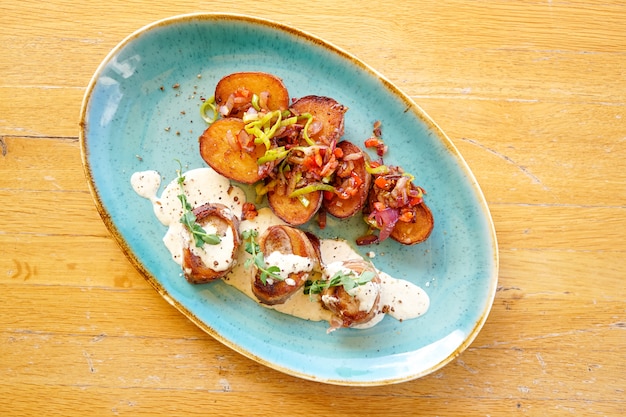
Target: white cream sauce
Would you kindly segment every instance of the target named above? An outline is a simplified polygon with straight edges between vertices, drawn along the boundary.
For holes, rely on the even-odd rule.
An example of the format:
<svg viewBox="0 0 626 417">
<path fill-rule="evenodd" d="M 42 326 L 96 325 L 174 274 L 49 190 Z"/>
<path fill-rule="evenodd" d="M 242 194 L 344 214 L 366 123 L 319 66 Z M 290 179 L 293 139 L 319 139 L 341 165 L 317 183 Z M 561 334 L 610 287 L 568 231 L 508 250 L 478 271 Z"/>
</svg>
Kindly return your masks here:
<svg viewBox="0 0 626 417">
<path fill-rule="evenodd" d="M 179 220 L 184 211 L 177 196 L 181 191 L 176 179 L 167 185 L 160 197 L 156 196 L 162 180 L 158 171 L 150 171 L 135 172 L 131 177 L 131 184 L 136 193 L 152 202 L 155 214 L 161 223 L 169 227 L 163 240 L 175 261 L 180 264 L 184 245 L 189 245 L 191 237 Z M 420 287 L 408 281 L 394 278 L 379 270 L 381 280 L 379 305 L 377 313 L 372 320 L 355 328 L 365 328 L 372 327 L 383 319 L 386 314 L 400 321 L 416 318 L 424 314 L 429 309 L 429 297 Z M 237 217 L 241 218 L 245 195 L 242 189 L 231 185 L 229 180 L 209 168 L 199 168 L 184 172 L 185 181 L 182 187 L 192 208 L 207 203 L 220 203 L 230 208 Z M 319 295 L 309 295 L 299 292 L 288 299 L 285 303 L 272 306 L 261 304 L 266 307 L 307 320 L 320 321 L 330 321 L 331 313 L 322 307 Z M 242 244 L 239 248 L 233 268 L 223 280 L 253 300 L 257 300 L 251 289 L 251 284 L 254 278 L 254 267 L 246 268 L 245 263 L 250 257 Z M 323 264 L 333 268 L 341 268 L 342 263 L 351 259 L 361 259 L 360 255 L 344 240 L 336 239 L 320 239 L 320 247 Z M 260 235 L 270 226 L 285 223 L 268 208 L 260 208 L 255 220 L 244 220 L 240 222 L 240 231 L 255 229 Z M 302 271 L 311 260 L 293 255 L 279 260 L 278 255 L 271 254 L 267 259 L 277 264 L 287 275 L 289 271 Z M 205 251 L 209 264 L 219 260 L 225 271 L 230 265 L 223 261 L 231 256 L 227 247 L 219 249 L 211 245 L 211 251 Z M 353 290 L 354 295 L 359 297 L 363 307 L 372 306 L 373 300 L 371 294 L 377 289 L 370 286 L 375 283 L 369 283 Z M 310 270 L 312 280 L 321 278 L 320 272 Z M 231 242 L 230 238 L 221 240 Z"/>
<path fill-rule="evenodd" d="M 306 272 L 312 271 L 314 264 L 313 260 L 309 258 L 300 256 L 293 254 L 284 254 L 278 251 L 274 251 L 264 259 L 267 265 L 276 266 L 280 269 L 279 276 L 284 280 L 288 278 L 289 274 L 293 273 Z M 293 284 L 289 285 L 295 285 L 292 279 Z"/>
</svg>

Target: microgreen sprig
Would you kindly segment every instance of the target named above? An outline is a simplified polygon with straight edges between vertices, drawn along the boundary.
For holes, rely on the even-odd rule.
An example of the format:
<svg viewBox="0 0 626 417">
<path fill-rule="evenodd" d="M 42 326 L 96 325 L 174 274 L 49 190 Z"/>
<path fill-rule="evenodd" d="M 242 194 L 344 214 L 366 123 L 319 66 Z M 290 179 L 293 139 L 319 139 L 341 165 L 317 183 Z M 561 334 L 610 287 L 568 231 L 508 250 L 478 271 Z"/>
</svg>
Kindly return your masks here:
<svg viewBox="0 0 626 417">
<path fill-rule="evenodd" d="M 196 222 L 196 216 L 194 215 L 192 207 L 187 200 L 183 187 L 185 178 L 182 174 L 182 164 L 178 161 L 180 168 L 177 172 L 177 183 L 179 184 L 181 191 L 177 196 L 181 203 L 183 208 L 183 214 L 180 219 L 180 221 L 192 235 L 194 239 L 196 247 L 201 247 L 205 244 L 216 245 L 221 242 L 221 238 L 216 234 L 208 234 L 202 226 Z"/>
<path fill-rule="evenodd" d="M 266 285 L 268 277 L 274 280 L 283 281 L 283 277 L 279 275 L 281 269 L 277 266 L 268 266 L 265 261 L 263 252 L 260 249 L 260 247 L 256 240 L 258 236 L 258 231 L 251 229 L 242 232 L 242 238 L 245 243 L 245 250 L 253 257 L 245 261 L 245 267 L 248 268 L 254 263 L 260 273 L 260 279 L 264 286 Z"/>
<path fill-rule="evenodd" d="M 317 280 L 315 281 L 307 280 L 304 287 L 304 294 L 318 294 L 329 288 L 339 286 L 343 286 L 346 292 L 347 292 L 359 286 L 364 285 L 371 281 L 376 275 L 373 271 L 364 271 L 358 275 L 352 271 L 347 272 L 343 271 L 339 271 L 328 280 Z"/>
</svg>

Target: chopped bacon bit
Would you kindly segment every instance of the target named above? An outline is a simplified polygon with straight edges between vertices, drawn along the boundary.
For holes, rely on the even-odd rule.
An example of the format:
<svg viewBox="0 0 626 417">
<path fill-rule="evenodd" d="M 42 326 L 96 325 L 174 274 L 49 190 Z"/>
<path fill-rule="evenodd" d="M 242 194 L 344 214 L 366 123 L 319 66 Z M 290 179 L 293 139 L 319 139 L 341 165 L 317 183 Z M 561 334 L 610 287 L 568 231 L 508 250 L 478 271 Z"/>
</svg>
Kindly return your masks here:
<svg viewBox="0 0 626 417">
<path fill-rule="evenodd" d="M 269 96 L 270 95 L 268 91 L 264 91 L 259 94 L 259 106 L 260 108 L 265 110 L 269 110 L 268 104 Z"/>
<path fill-rule="evenodd" d="M 254 204 L 247 202 L 242 206 L 242 217 L 246 220 L 252 220 L 257 217 L 258 213 L 258 212 Z"/>
<path fill-rule="evenodd" d="M 235 137 L 230 129 L 226 132 L 226 139 L 232 149 L 236 151 L 240 151 L 241 147 L 239 142 Z"/>
<path fill-rule="evenodd" d="M 373 132 L 371 137 L 365 140 L 365 146 L 368 148 L 375 148 L 377 155 L 381 157 L 386 154 L 388 150 L 388 146 L 382 140 L 381 122 L 377 120 L 374 124 Z"/>
<path fill-rule="evenodd" d="M 320 210 L 318 212 L 318 225 L 320 229 L 324 229 L 325 228 L 327 223 L 327 219 L 326 210 L 322 208 L 320 208 Z"/>
<path fill-rule="evenodd" d="M 386 210 L 385 209 L 386 207 L 384 203 L 378 201 L 373 203 L 375 210 L 380 211 Z"/>
<path fill-rule="evenodd" d="M 351 172 L 351 177 L 354 182 L 354 187 L 356 188 L 360 187 L 363 183 L 363 179 L 354 171 Z"/>
<path fill-rule="evenodd" d="M 363 154 L 360 152 L 358 153 L 354 153 L 347 155 L 344 156 L 342 160 L 345 161 L 354 161 L 359 160 L 363 158 Z"/>
<path fill-rule="evenodd" d="M 368 234 L 357 238 L 356 240 L 356 244 L 360 246 L 369 245 L 374 243 L 378 243 L 378 238 L 376 235 L 372 234 Z"/>
<path fill-rule="evenodd" d="M 237 139 L 239 143 L 241 148 L 249 152 L 251 152 L 255 149 L 254 139 L 252 136 L 247 133 L 245 129 L 242 129 L 237 136 Z"/>
<path fill-rule="evenodd" d="M 250 91 L 244 87 L 240 87 L 236 89 L 235 95 L 241 98 L 249 98 L 250 96 Z"/>
<path fill-rule="evenodd" d="M 229 115 L 233 108 L 235 103 L 234 102 L 234 95 L 230 94 L 226 101 L 223 105 L 219 107 L 219 113 L 223 116 L 225 117 Z"/>
</svg>

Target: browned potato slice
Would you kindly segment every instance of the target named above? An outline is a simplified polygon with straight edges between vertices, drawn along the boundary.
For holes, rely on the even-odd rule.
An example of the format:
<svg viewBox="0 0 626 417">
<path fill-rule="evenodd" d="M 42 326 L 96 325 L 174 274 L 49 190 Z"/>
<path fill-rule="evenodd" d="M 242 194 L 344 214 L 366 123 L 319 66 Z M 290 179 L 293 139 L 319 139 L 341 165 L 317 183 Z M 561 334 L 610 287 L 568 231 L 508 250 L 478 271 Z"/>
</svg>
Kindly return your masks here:
<svg viewBox="0 0 626 417">
<path fill-rule="evenodd" d="M 183 249 L 183 270 L 185 277 L 190 283 L 197 284 L 207 283 L 221 278 L 227 274 L 235 264 L 234 259 L 241 241 L 238 230 L 239 224 L 238 218 L 226 206 L 219 204 L 211 204 L 207 203 L 194 209 L 193 212 L 196 217 L 196 222 L 202 226 L 209 224 L 213 225 L 217 230 L 217 234 L 223 237 L 226 236 L 227 229 L 231 229 L 233 240 L 233 249 L 231 253 L 227 254 L 228 258 L 220 262 L 226 263 L 230 260 L 230 266 L 225 269 L 215 265 L 206 265 L 201 257 L 193 253 L 189 246 Z M 210 251 L 212 245 L 206 244 L 202 247 L 206 251 Z M 192 239 L 190 244 L 195 245 Z"/>
<path fill-rule="evenodd" d="M 220 174 L 230 179 L 244 183 L 251 184 L 263 178 L 272 168 L 273 164 L 258 165 L 257 160 L 265 154 L 267 148 L 262 144 L 256 145 L 251 153 L 241 148 L 236 143 L 239 132 L 244 129 L 244 123 L 241 119 L 233 118 L 227 118 L 218 120 L 211 124 L 199 138 L 200 153 L 205 162 Z"/>
<path fill-rule="evenodd" d="M 367 270 L 376 273 L 371 282 L 362 287 L 359 296 L 347 292 L 342 285 L 330 287 L 321 292 L 321 299 L 324 306 L 334 314 L 330 321 L 331 326 L 330 331 L 334 330 L 341 327 L 351 327 L 366 323 L 372 319 L 376 314 L 380 299 L 380 278 L 373 267 L 368 263 L 362 260 L 351 260 L 344 262 L 343 266 L 358 275 Z M 371 305 L 365 305 L 366 302 Z"/>
<path fill-rule="evenodd" d="M 238 72 L 226 76 L 220 80 L 216 86 L 215 93 L 215 100 L 218 107 L 227 104 L 231 95 L 236 96 L 238 95 L 237 91 L 247 90 L 247 98 L 239 94 L 238 102 L 232 103 L 232 108 L 227 115 L 231 117 L 237 117 L 241 118 L 243 114 L 251 105 L 252 94 L 259 96 L 263 93 L 269 93 L 267 101 L 267 106 L 269 110 L 286 110 L 289 105 L 289 97 L 288 92 L 281 79 L 271 74 L 260 72 Z"/>
<path fill-rule="evenodd" d="M 358 212 L 366 202 L 371 183 L 371 176 L 366 169 L 366 161 L 370 158 L 359 147 L 347 141 L 342 141 L 336 146 L 343 150 L 343 157 L 339 159 L 339 166 L 335 174 L 333 185 L 337 188 L 347 183 L 347 186 L 356 186 L 356 193 L 348 198 L 342 198 L 336 194 L 329 200 L 324 200 L 324 206 L 328 213 L 338 218 L 346 218 L 351 216 Z M 358 159 L 353 158 L 360 155 Z M 353 177 L 354 174 L 358 180 Z"/>
<path fill-rule="evenodd" d="M 309 135 L 316 143 L 329 144 L 333 141 L 339 141 L 344 132 L 344 114 L 348 109 L 333 99 L 328 97 L 310 95 L 300 98 L 291 105 L 291 110 L 297 114 L 310 113 L 313 117 L 312 125 L 308 129 L 316 132 Z"/>
<path fill-rule="evenodd" d="M 398 221 L 395 225 L 391 232 L 390 237 L 399 242 L 406 245 L 412 245 L 425 241 L 430 235 L 434 226 L 434 219 L 432 213 L 425 203 L 421 203 L 413 208 L 414 217 L 412 222 Z"/>
<path fill-rule="evenodd" d="M 305 195 L 309 202 L 308 206 L 304 206 L 298 198 L 292 198 L 284 194 L 284 187 L 278 187 L 268 193 L 268 203 L 275 214 L 284 221 L 291 225 L 302 225 L 311 219 L 319 209 L 322 203 L 323 195 L 321 191 L 316 191 Z"/>
<path fill-rule="evenodd" d="M 283 225 L 276 225 L 267 229 L 259 239 L 259 245 L 266 260 L 274 252 L 286 255 L 296 255 L 300 257 L 307 258 L 309 261 L 307 270 L 289 273 L 288 275 L 289 279 L 283 281 L 268 279 L 265 284 L 261 281 L 259 272 L 258 271 L 252 284 L 252 290 L 259 301 L 265 304 L 271 305 L 284 303 L 289 297 L 300 290 L 308 278 L 311 270 L 319 268 L 319 258 L 316 250 L 306 234 L 298 229 Z"/>
</svg>

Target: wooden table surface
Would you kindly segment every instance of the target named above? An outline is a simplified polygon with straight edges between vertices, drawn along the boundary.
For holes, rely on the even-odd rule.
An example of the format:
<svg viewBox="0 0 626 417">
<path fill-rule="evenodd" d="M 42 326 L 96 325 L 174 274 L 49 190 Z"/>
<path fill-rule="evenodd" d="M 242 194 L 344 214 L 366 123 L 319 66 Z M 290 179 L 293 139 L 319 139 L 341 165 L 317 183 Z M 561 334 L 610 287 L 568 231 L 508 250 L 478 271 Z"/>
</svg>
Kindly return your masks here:
<svg viewBox="0 0 626 417">
<path fill-rule="evenodd" d="M 623 0 L 523 1 L 379 1 L 375 2 L 301 1 L 184 1 L 158 3 L 146 0 L 101 2 L 57 0 L 43 2 L 7 0 L 0 3 L 0 356 L 0 415 L 299 415 L 303 416 L 396 415 L 458 416 L 462 415 L 617 416 L 626 412 L 626 98 L 626 4 Z M 383 387 L 340 387 L 302 380 L 265 367 L 225 347 L 192 324 L 161 297 L 130 264 L 99 218 L 83 172 L 78 136 L 80 104 L 92 74 L 111 48 L 136 29 L 164 17 L 199 11 L 245 13 L 286 23 L 319 36 L 350 52 L 383 73 L 421 105 L 452 139 L 480 182 L 494 220 L 500 251 L 499 286 L 490 316 L 474 343 L 449 365 L 421 379 Z"/>
</svg>

